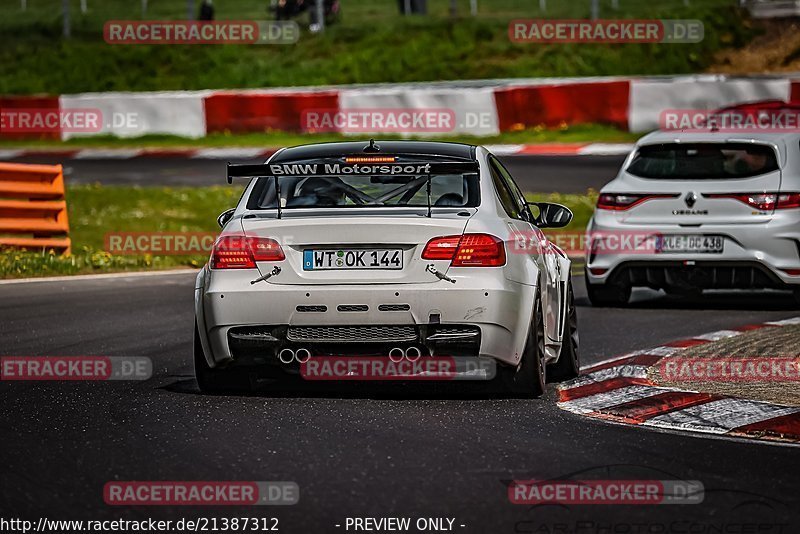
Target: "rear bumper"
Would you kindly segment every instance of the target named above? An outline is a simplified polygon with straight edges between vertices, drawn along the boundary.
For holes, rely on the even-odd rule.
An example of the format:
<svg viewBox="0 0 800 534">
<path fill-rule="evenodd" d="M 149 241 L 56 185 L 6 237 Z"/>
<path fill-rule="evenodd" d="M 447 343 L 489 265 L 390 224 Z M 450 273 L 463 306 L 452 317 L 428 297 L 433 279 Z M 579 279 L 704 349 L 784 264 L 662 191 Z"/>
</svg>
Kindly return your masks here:
<svg viewBox="0 0 800 534">
<path fill-rule="evenodd" d="M 532 311 L 535 288 L 506 280 L 500 270 L 484 270 L 485 275 L 457 277 L 455 285 L 445 281 L 419 284 L 331 285 L 286 285 L 263 283 L 249 284 L 258 275 L 246 270 L 221 272 L 205 269 L 198 278 L 195 305 L 207 359 L 212 366 L 237 362 L 265 363 L 256 358 L 270 359 L 283 348 L 305 348 L 318 354 L 387 355 L 390 348 L 416 346 L 428 353 L 451 356 L 465 355 L 489 357 L 514 365 L 522 352 Z M 477 338 L 458 345 L 443 346 L 434 336 L 446 327 L 477 331 Z M 359 333 L 351 339 L 341 335 L 348 327 Z M 386 327 L 411 334 L 394 338 Z M 327 328 L 334 336 L 321 337 L 313 331 Z"/>
<path fill-rule="evenodd" d="M 594 281 L 602 277 L 587 275 L 592 283 L 618 284 L 622 283 L 637 287 L 649 287 L 655 289 L 672 288 L 719 289 L 785 289 L 799 286 L 790 286 L 764 265 L 757 262 L 715 261 L 695 261 L 688 264 L 678 261 L 630 261 L 621 263 L 603 277 L 603 282 Z"/>
<path fill-rule="evenodd" d="M 719 225 L 703 225 L 699 227 L 684 227 L 676 225 L 652 226 L 615 225 L 607 216 L 595 217 L 586 231 L 612 235 L 616 232 L 625 234 L 718 235 L 724 238 L 723 253 L 655 253 L 651 251 L 614 250 L 609 246 L 602 252 L 591 248 L 586 252 L 587 282 L 594 284 L 611 284 L 624 281 L 632 285 L 656 288 L 675 287 L 691 287 L 705 289 L 756 289 L 765 288 L 788 289 L 800 287 L 800 276 L 791 275 L 787 270 L 800 269 L 800 214 L 783 215 L 766 224 Z"/>
</svg>

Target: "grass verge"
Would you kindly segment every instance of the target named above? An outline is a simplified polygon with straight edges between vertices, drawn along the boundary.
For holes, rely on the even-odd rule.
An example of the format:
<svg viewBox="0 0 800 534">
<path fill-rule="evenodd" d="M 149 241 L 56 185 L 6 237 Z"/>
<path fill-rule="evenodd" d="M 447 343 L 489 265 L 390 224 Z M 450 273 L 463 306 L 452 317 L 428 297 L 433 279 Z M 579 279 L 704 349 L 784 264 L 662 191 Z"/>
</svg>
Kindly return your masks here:
<svg viewBox="0 0 800 534">
<path fill-rule="evenodd" d="M 237 203 L 242 191 L 240 186 L 221 187 L 153 188 L 88 185 L 74 185 L 67 188 L 67 199 L 73 249 L 71 255 L 59 255 L 52 251 L 38 251 L 0 250 L 0 278 L 18 278 L 132 271 L 145 271 L 184 267 L 201 267 L 207 260 L 207 254 L 186 256 L 135 255 L 117 255 L 104 251 L 106 234 L 110 232 L 217 232 L 216 218 L 218 214 Z M 587 195 L 531 194 L 529 200 L 544 200 L 563 203 L 574 211 L 575 219 L 568 229 L 582 230 L 591 214 L 596 194 L 591 193 Z"/>
<path fill-rule="evenodd" d="M 5 148 L 148 148 L 155 148 L 248 147 L 267 148 L 326 142 L 367 140 L 373 137 L 392 138 L 391 134 L 381 136 L 375 135 L 305 134 L 272 131 L 272 132 L 245 134 L 211 134 L 203 138 L 191 139 L 176 136 L 152 135 L 133 138 L 121 138 L 110 136 L 97 136 L 71 139 L 64 141 L 50 139 L 16 140 L 0 139 L 0 147 Z M 587 124 L 585 125 L 564 126 L 558 129 L 549 129 L 539 127 L 484 137 L 457 135 L 441 138 L 446 141 L 483 145 L 488 144 L 586 143 L 593 142 L 622 143 L 631 143 L 636 141 L 641 135 L 620 130 L 609 126 Z M 431 137 L 419 139 L 431 140 Z"/>
<path fill-rule="evenodd" d="M 140 3 L 123 0 L 90 1 L 86 14 L 80 12 L 77 0 L 72 0 L 72 38 L 62 39 L 60 10 L 51 2 L 29 2 L 28 11 L 21 11 L 19 2 L 5 1 L 0 8 L 0 63 L 13 71 L 14 75 L 0 77 L 0 94 L 66 94 L 93 91 L 129 91 L 267 87 L 334 84 L 560 76 L 643 75 L 694 73 L 708 68 L 719 50 L 745 45 L 753 36 L 747 18 L 734 0 L 694 0 L 688 5 L 681 0 L 624 0 L 614 9 L 611 0 L 601 0 L 600 18 L 667 19 L 700 19 L 705 25 L 704 41 L 694 44 L 522 44 L 509 41 L 508 22 L 516 18 L 589 18 L 590 2 L 548 2 L 544 13 L 533 0 L 479 0 L 477 17 L 469 17 L 469 0 L 459 0 L 459 17 L 448 17 L 449 2 L 431 0 L 429 16 L 400 17 L 396 0 L 342 1 L 342 19 L 322 33 L 313 34 L 304 29 L 298 43 L 291 45 L 108 45 L 103 38 L 103 24 L 110 20 L 141 20 Z M 265 20 L 265 0 L 242 0 L 217 4 L 217 20 Z M 150 3 L 146 19 L 186 19 L 186 2 L 178 0 Z"/>
</svg>

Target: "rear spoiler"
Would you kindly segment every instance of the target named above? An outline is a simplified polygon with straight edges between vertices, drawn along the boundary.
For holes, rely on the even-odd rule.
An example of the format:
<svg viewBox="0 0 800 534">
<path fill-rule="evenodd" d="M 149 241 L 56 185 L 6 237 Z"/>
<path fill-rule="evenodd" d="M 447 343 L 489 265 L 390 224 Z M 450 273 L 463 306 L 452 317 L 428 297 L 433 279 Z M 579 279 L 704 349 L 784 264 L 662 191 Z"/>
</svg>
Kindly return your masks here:
<svg viewBox="0 0 800 534">
<path fill-rule="evenodd" d="M 427 216 L 431 218 L 431 179 L 432 175 L 455 174 L 475 174 L 480 171 L 477 161 L 442 162 L 424 162 L 420 161 L 375 163 L 374 159 L 366 157 L 362 158 L 353 157 L 351 162 L 315 160 L 311 163 L 227 164 L 227 180 L 230 185 L 234 178 L 270 177 L 274 179 L 277 202 L 277 216 L 280 220 L 282 214 L 280 188 L 280 177 L 301 177 L 318 176 L 339 177 L 351 175 L 378 176 L 411 176 L 419 178 L 426 177 L 427 209 Z"/>
<path fill-rule="evenodd" d="M 322 161 L 316 160 L 312 163 L 227 164 L 227 181 L 230 185 L 235 178 L 272 177 L 292 176 L 299 177 L 318 176 L 375 175 L 395 176 L 393 175 L 414 176 L 478 173 L 479 167 L 477 161 L 461 162 L 424 162 L 420 161 L 406 162 L 376 163 L 344 163 L 340 161 Z"/>
</svg>

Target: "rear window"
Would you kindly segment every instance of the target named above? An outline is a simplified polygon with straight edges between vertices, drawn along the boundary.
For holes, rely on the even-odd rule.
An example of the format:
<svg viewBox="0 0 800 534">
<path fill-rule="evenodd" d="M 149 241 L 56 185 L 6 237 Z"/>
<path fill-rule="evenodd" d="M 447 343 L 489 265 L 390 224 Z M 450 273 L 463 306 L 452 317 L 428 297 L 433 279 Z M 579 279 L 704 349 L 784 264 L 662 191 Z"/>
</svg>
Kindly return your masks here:
<svg viewBox="0 0 800 534">
<path fill-rule="evenodd" d="M 280 178 L 281 207 L 288 209 L 297 208 L 376 207 L 424 207 L 428 206 L 427 193 L 427 178 L 416 176 L 383 176 L 344 175 L 340 176 L 288 176 Z M 431 175 L 431 187 L 430 204 L 435 207 L 474 207 L 479 205 L 478 174 Z M 249 209 L 267 209 L 276 207 L 275 178 L 265 177 L 259 179 L 248 204 Z"/>
<path fill-rule="evenodd" d="M 630 174 L 646 178 L 681 179 L 718 179 L 751 177 L 772 172 L 778 169 L 778 164 L 774 149 L 768 146 L 745 143 L 671 143 L 669 144 L 647 145 L 640 148 L 626 171 Z"/>
</svg>

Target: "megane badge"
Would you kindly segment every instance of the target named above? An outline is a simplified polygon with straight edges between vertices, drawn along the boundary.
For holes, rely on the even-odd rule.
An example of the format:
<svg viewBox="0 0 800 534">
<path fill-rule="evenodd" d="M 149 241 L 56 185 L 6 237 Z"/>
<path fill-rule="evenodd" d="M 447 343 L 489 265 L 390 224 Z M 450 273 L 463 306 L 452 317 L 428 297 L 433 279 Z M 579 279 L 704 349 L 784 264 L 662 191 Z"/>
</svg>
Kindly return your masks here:
<svg viewBox="0 0 800 534">
<path fill-rule="evenodd" d="M 697 195 L 693 192 L 689 192 L 684 198 L 685 203 L 687 207 L 692 208 L 695 204 L 697 200 Z"/>
</svg>

